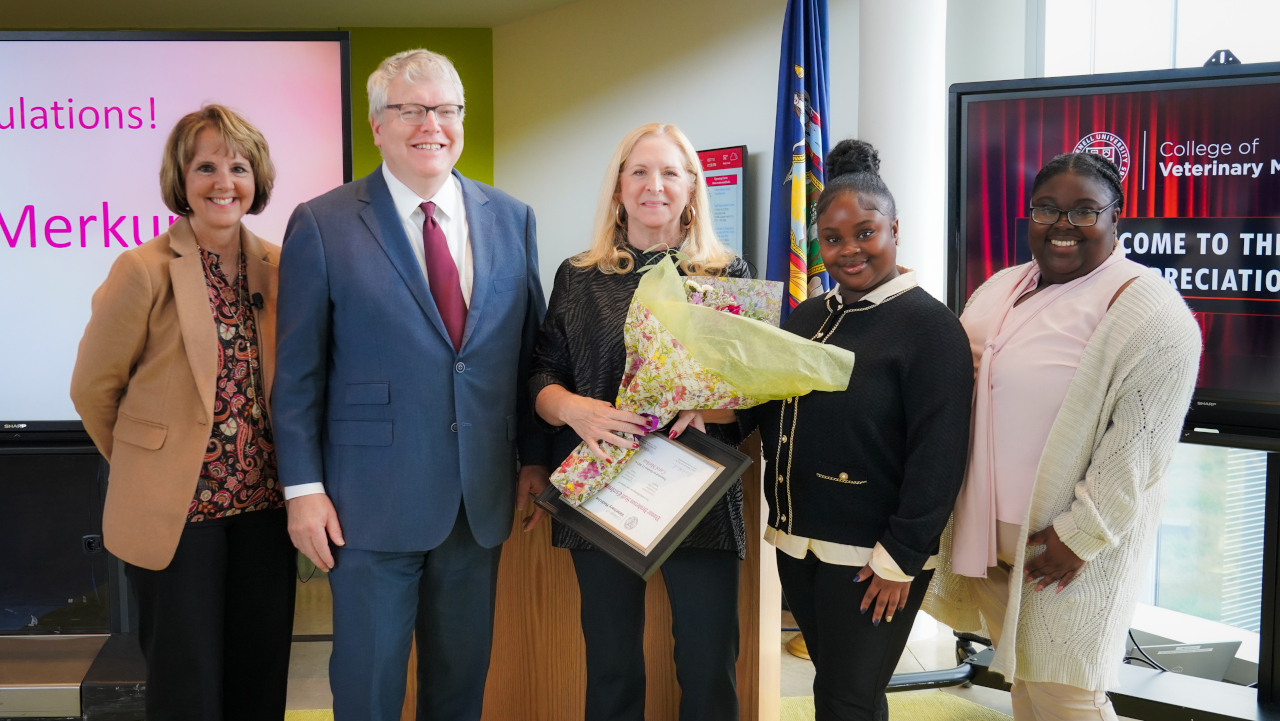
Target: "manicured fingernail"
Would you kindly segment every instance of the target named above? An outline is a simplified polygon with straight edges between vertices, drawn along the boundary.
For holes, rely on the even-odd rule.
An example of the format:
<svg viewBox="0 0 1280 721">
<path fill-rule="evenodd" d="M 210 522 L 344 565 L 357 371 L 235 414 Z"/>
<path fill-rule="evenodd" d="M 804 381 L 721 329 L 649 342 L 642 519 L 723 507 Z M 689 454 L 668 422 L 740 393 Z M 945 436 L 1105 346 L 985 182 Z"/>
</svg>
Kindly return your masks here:
<svg viewBox="0 0 1280 721">
<path fill-rule="evenodd" d="M 868 608 L 864 608 L 866 607 L 860 609 L 860 613 L 864 614 L 867 612 Z"/>
<path fill-rule="evenodd" d="M 880 620 L 878 619 L 873 619 L 872 624 L 873 622 L 873 626 L 878 626 L 880 622 Z"/>
<path fill-rule="evenodd" d="M 892 616 L 887 616 L 885 620 L 888 622 L 892 622 L 893 618 Z"/>
</svg>

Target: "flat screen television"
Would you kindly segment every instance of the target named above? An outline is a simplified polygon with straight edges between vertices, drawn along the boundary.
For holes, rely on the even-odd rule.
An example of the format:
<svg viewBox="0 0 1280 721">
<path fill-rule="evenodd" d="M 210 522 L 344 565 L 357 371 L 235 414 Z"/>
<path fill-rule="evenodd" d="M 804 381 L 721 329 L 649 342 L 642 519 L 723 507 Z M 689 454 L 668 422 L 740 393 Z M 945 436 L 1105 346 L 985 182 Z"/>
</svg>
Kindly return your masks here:
<svg viewBox="0 0 1280 721">
<path fill-rule="evenodd" d="M 1224 427 L 1224 431 L 1280 434 L 1280 122 L 1280 63 L 952 85 L 950 93 L 949 150 L 948 303 L 958 312 L 970 294 L 996 271 L 1031 260 L 1026 240 L 1031 186 L 1037 170 L 1059 153 L 1088 151 L 1102 154 L 1117 164 L 1123 177 L 1125 204 L 1118 235 L 1131 259 L 1145 265 L 1180 292 L 1192 310 L 1203 334 L 1204 351 L 1189 423 Z"/>
<path fill-rule="evenodd" d="M 5 353 L 0 354 L 0 434 L 80 430 L 81 424 L 69 397 L 69 381 L 94 292 L 120 254 L 163 232 L 177 217 L 162 202 L 159 180 L 162 148 L 178 119 L 212 102 L 231 107 L 262 131 L 277 172 L 269 205 L 260 214 L 245 216 L 244 225 L 264 239 L 279 244 L 294 207 L 351 179 L 349 34 L 345 32 L 114 32 L 0 31 L 0 266 L 6 312 L 0 318 Z"/>
</svg>

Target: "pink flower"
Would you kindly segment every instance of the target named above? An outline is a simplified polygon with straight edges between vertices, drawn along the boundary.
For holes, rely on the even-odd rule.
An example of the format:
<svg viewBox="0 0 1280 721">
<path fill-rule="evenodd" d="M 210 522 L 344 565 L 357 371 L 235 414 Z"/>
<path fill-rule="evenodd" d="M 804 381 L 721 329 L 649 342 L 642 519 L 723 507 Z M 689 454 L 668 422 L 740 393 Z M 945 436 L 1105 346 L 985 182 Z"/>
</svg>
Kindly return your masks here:
<svg viewBox="0 0 1280 721">
<path fill-rule="evenodd" d="M 717 308 L 717 310 L 730 313 L 736 315 L 741 315 L 742 309 L 740 303 L 735 305 L 724 305 Z"/>
</svg>

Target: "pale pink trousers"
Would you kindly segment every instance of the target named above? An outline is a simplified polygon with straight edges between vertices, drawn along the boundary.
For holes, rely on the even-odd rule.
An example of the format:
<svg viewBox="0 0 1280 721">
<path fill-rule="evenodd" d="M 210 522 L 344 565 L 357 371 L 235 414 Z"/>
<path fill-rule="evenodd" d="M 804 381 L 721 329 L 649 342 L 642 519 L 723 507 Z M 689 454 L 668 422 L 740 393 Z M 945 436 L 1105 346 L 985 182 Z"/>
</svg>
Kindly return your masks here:
<svg viewBox="0 0 1280 721">
<path fill-rule="evenodd" d="M 1064 684 L 1044 682 L 1029 682 L 1014 678 L 1011 697 L 1015 721 L 1117 721 L 1117 716 L 1105 691 L 1094 691 Z M 970 578 L 973 595 L 994 642 L 998 646 L 1008 601 L 1011 565 L 1014 560 L 1020 530 L 1019 525 L 997 522 L 997 557 L 1000 563 L 997 567 L 988 569 L 987 579 Z"/>
</svg>

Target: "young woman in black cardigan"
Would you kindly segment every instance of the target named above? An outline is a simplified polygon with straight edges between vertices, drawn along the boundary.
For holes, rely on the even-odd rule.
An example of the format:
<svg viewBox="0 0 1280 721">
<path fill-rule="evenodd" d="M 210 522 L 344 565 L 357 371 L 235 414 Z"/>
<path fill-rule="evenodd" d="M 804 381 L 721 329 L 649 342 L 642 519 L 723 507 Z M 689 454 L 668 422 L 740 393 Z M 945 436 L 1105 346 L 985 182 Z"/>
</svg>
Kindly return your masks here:
<svg viewBox="0 0 1280 721">
<path fill-rule="evenodd" d="M 848 388 L 769 403 L 741 414 L 747 430 L 760 427 L 767 466 L 764 490 L 770 510 L 766 539 L 778 548 L 777 562 L 783 589 L 815 665 L 814 695 L 817 721 L 887 720 L 886 689 L 933 574 L 934 555 L 962 482 L 968 446 L 974 369 L 967 338 L 956 316 L 916 284 L 914 272 L 896 265 L 898 222 L 893 198 L 878 174 L 879 158 L 869 143 L 846 139 L 830 152 L 826 163 L 831 178 L 817 204 L 817 223 L 822 259 L 836 289 L 798 305 L 782 326 L 794 334 L 854 351 L 856 358 Z"/>
</svg>

